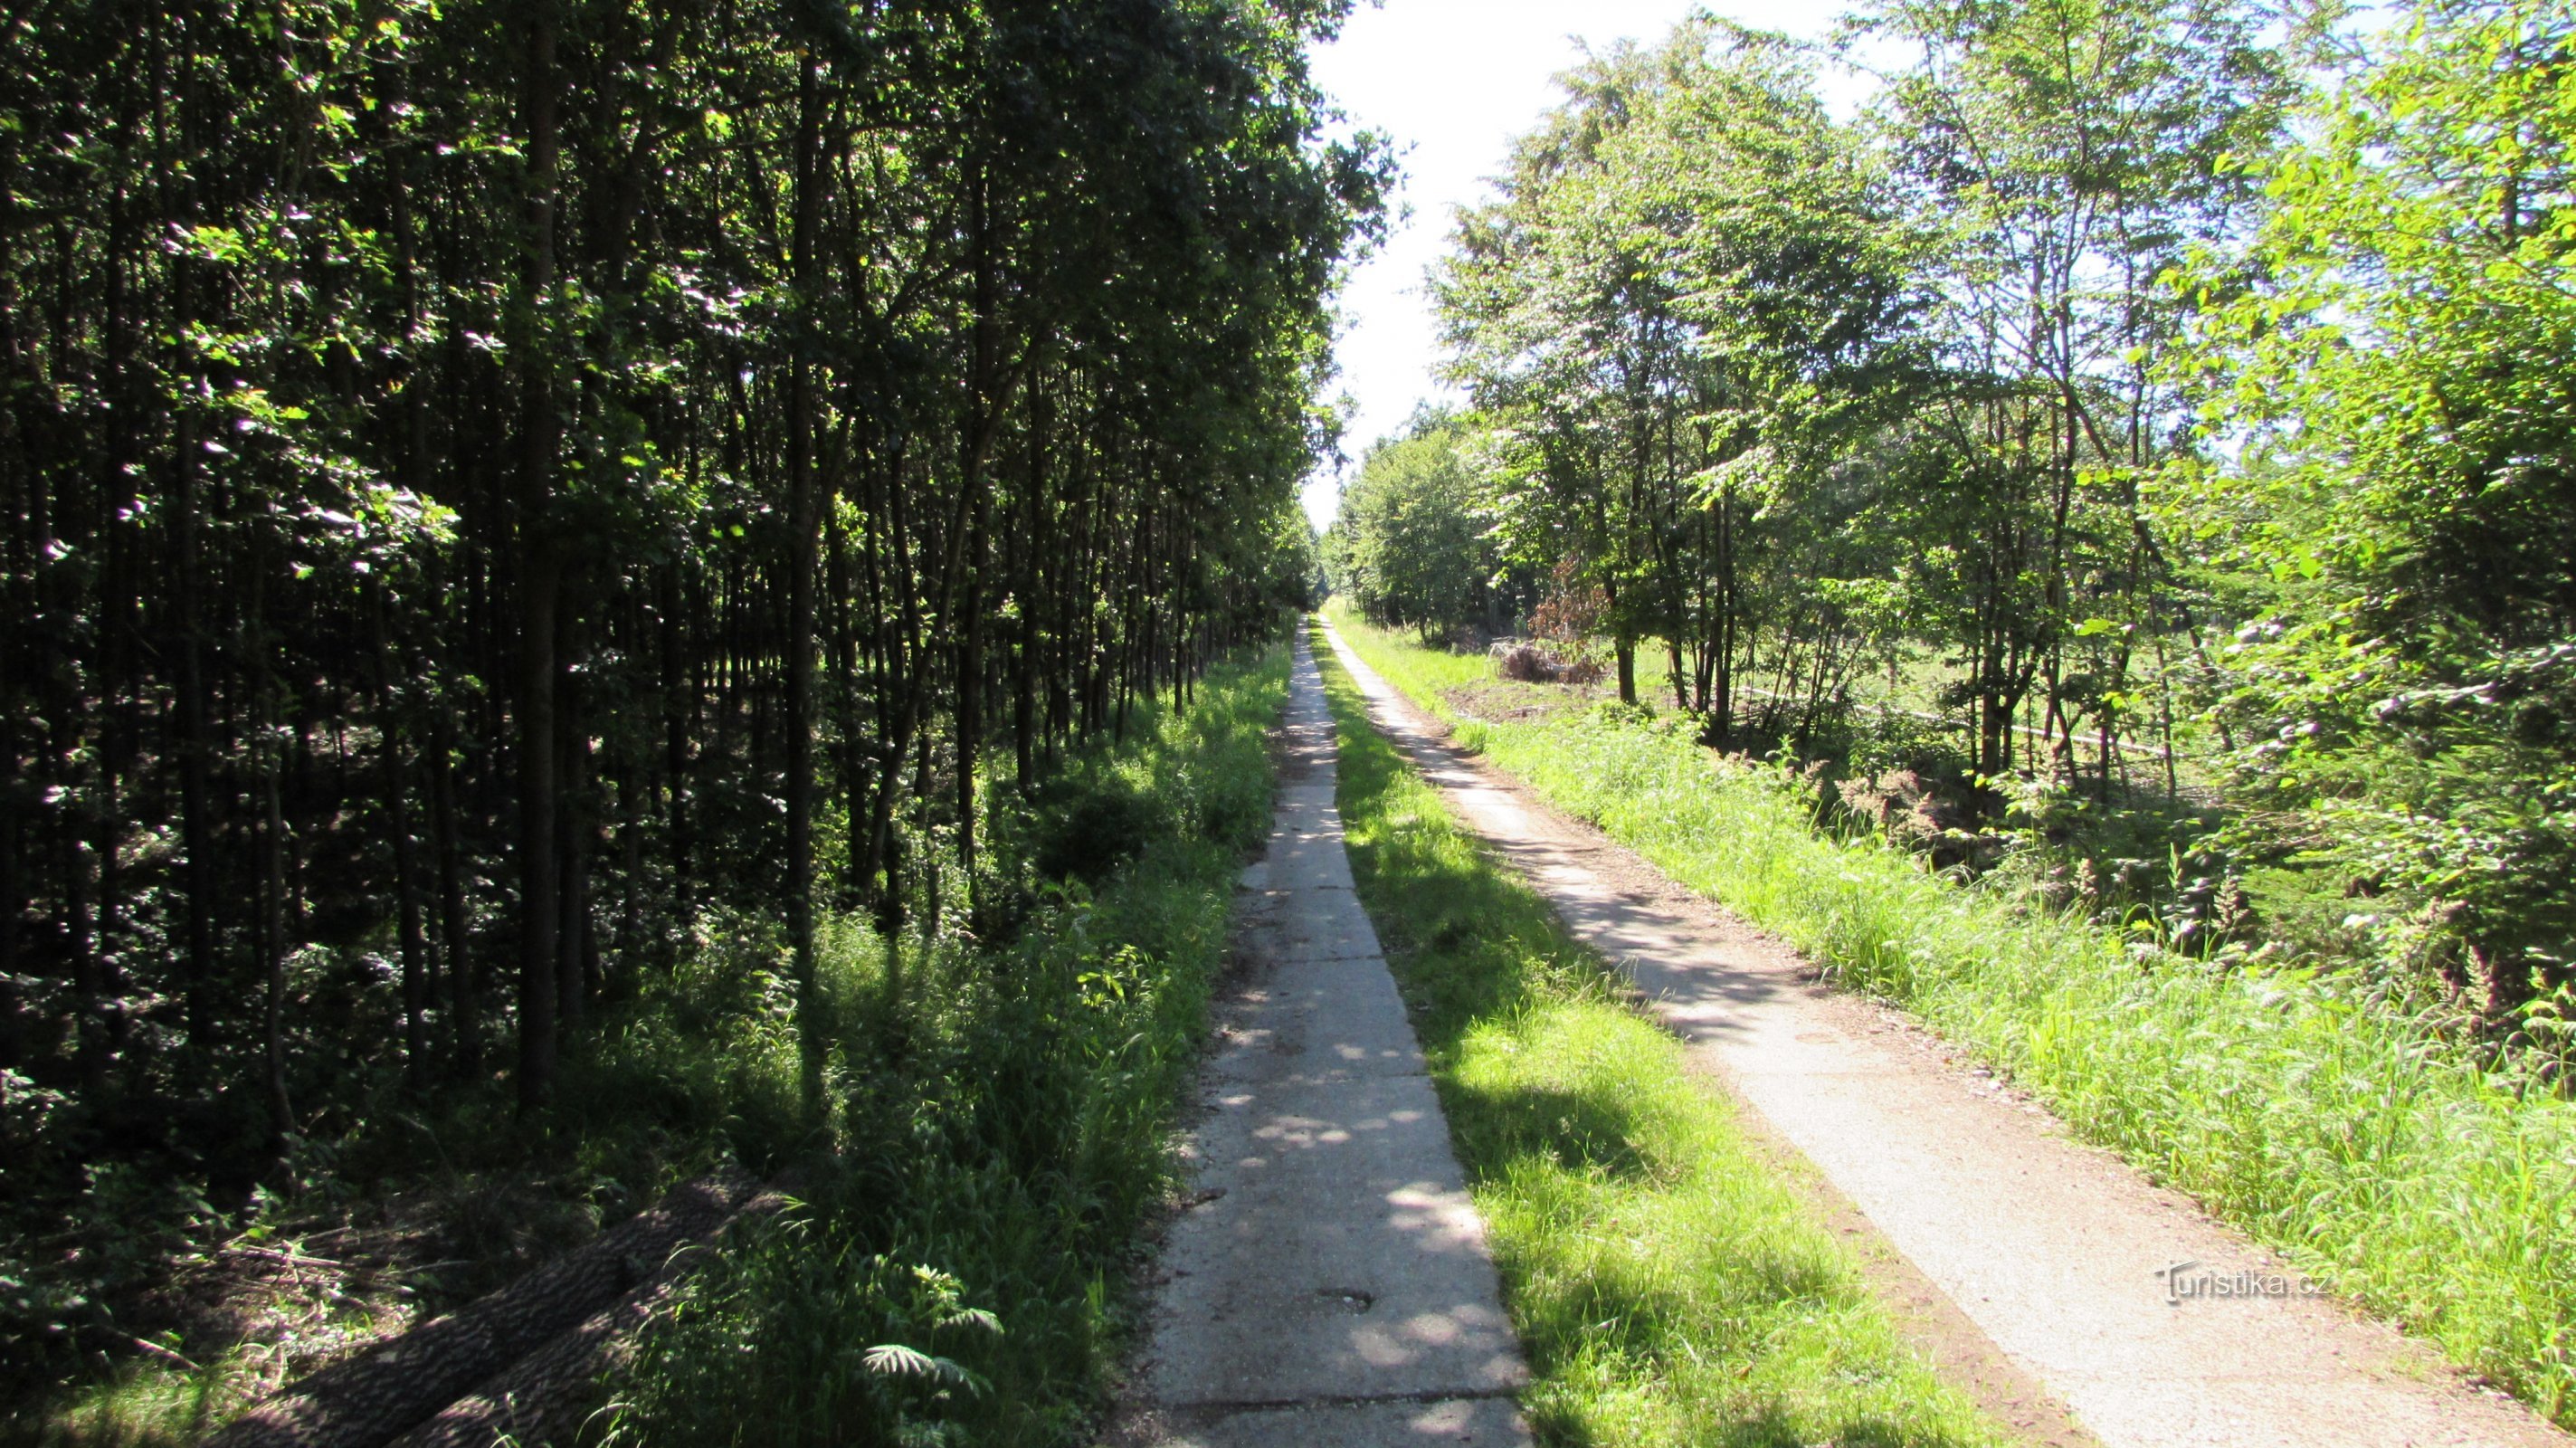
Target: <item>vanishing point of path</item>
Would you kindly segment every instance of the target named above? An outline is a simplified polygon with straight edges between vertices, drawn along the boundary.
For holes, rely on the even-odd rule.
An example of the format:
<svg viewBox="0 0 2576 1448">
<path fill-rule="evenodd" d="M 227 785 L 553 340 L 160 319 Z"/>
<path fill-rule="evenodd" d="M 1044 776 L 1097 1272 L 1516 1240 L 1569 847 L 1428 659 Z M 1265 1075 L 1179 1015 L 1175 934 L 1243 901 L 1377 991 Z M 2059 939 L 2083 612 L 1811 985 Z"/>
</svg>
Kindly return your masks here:
<svg viewBox="0 0 2576 1448">
<path fill-rule="evenodd" d="M 2114 1448 L 2376 1448 L 2576 1444 L 2512 1400 L 2468 1387 L 2428 1348 L 2320 1296 L 2169 1299 L 2164 1273 L 2295 1277 L 2280 1260 L 2104 1152 L 2076 1143 L 2048 1113 L 1950 1059 L 1939 1043 L 1891 1012 L 1820 987 L 1792 950 L 1678 888 L 1626 849 L 1539 806 L 1514 783 L 1440 742 L 1437 729 L 1332 634 L 1333 647 L 1366 696 L 1372 719 L 1444 794 L 1452 809 L 1548 898 L 1570 929 L 1630 975 L 1658 1018 L 1781 1140 L 1808 1159 L 1902 1262 L 1893 1270 L 1948 1300 L 1916 1305 L 1917 1326 L 1951 1339 L 1934 1353 L 1997 1413 L 2042 1437 L 2051 1418 Z M 2049 1399 L 2010 1410 L 2014 1383 Z"/>
<path fill-rule="evenodd" d="M 1496 1275 L 1419 1048 L 1370 922 L 1357 901 L 1335 801 L 1335 731 L 1314 660 L 1300 638 L 1286 717 L 1277 819 L 1266 856 L 1244 873 L 1249 905 L 1236 954 L 1246 964 L 1218 1005 L 1222 1041 L 1201 1079 L 1207 1114 L 1192 1134 L 1193 1202 L 1167 1232 L 1136 1395 L 1112 1441 L 1173 1448 L 1353 1448 L 1460 1443 L 1525 1448 L 1530 1440 L 1512 1399 L 1527 1373 L 1499 1299 Z"/>
</svg>

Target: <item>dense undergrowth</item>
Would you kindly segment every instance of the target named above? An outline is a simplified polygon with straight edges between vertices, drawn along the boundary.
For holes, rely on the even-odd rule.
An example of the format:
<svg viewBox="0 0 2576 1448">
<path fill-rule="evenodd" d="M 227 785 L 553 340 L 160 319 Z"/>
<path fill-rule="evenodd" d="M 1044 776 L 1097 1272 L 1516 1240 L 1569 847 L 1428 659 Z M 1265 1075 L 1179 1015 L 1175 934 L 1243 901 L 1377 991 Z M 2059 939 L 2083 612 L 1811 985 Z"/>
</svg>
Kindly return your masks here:
<svg viewBox="0 0 2576 1448">
<path fill-rule="evenodd" d="M 1956 886 L 1876 837 L 1820 831 L 1812 797 L 1785 771 L 1723 760 L 1678 731 L 1608 711 L 1575 711 L 1528 723 L 1458 719 L 1441 694 L 1487 667 L 1342 620 L 1343 636 L 1392 684 L 1454 725 L 1457 741 L 1629 845 L 1679 881 L 1788 939 L 1847 986 L 1896 1000 L 2045 1099 L 2070 1123 L 2284 1252 L 2309 1276 L 2412 1328 L 2562 1424 L 2576 1423 L 2576 1107 L 2533 1072 L 2493 1069 L 2484 1054 L 2450 1042 L 2365 982 L 2329 973 L 2213 963 L 1994 891 Z"/>
<path fill-rule="evenodd" d="M 1199 1042 L 1209 980 L 1223 948 L 1231 871 L 1268 825 L 1271 775 L 1264 740 L 1285 694 L 1286 652 L 1278 648 L 1202 679 L 1187 710 L 1143 705 L 1122 744 L 1072 759 L 1032 803 L 992 786 L 972 910 L 960 871 L 914 882 L 947 897 L 890 943 L 861 915 L 825 916 L 816 953 L 820 1092 L 809 1090 L 789 955 L 777 921 L 744 912 L 707 920 L 670 970 L 651 972 L 567 1054 L 558 1100 L 541 1118 L 515 1120 L 503 1082 L 434 1115 L 387 1106 L 314 1161 L 299 1194 L 261 1199 L 230 1224 L 233 1239 L 323 1257 L 311 1229 L 327 1220 L 403 1220 L 433 1239 L 426 1250 L 477 1253 L 472 1272 L 379 1274 L 377 1301 L 362 1288 L 320 1311 L 322 1335 L 382 1332 L 405 1306 L 461 1300 L 648 1202 L 666 1186 L 724 1162 L 792 1182 L 800 1203 L 700 1276 L 671 1320 L 658 1324 L 584 1438 L 617 1443 L 1066 1443 L 1094 1411 L 1123 1326 L 1119 1264 L 1147 1208 L 1167 1186 L 1170 1117 Z M 156 1358 L 65 1389 L 8 1425 L 8 1440 L 70 1445 L 190 1443 L 279 1375 L 275 1340 L 196 1342 L 175 1331 L 162 1338 L 196 1365 Z M 150 1253 L 190 1249 L 176 1228 L 136 1244 L 132 1272 L 171 1268 Z"/>
<path fill-rule="evenodd" d="M 1338 797 L 1358 885 L 1408 1001 L 1505 1282 L 1506 1297 L 1536 1378 L 1524 1401 L 1543 1442 L 1562 1445 L 1984 1444 L 2001 1434 L 1904 1346 L 1845 1246 L 1809 1217 L 1802 1199 L 1739 1129 L 1730 1106 L 1686 1074 L 1680 1045 L 1621 1004 L 1609 970 L 1564 931 L 1544 902 L 1502 872 L 1369 723 L 1355 688 L 1318 642 L 1341 742 Z"/>
<path fill-rule="evenodd" d="M 1124 826 L 1086 839 L 1092 868 L 1134 852 L 1090 889 L 1076 878 L 1041 889 L 1009 943 L 909 942 L 896 957 L 855 921 L 840 928 L 825 956 L 837 1027 L 826 1082 L 832 1152 L 810 1167 L 802 1205 L 700 1276 L 675 1315 L 657 1324 L 597 1428 L 607 1443 L 1060 1443 L 1075 1441 L 1122 1341 L 1121 1261 L 1145 1212 L 1170 1183 L 1169 1124 L 1200 1045 L 1209 984 L 1224 947 L 1232 872 L 1268 826 L 1272 778 L 1263 740 L 1285 694 L 1286 653 L 1274 649 L 1255 666 L 1217 671 L 1185 712 L 1154 713 L 1126 747 L 1085 763 L 1051 798 L 1052 817 L 1022 817 L 1013 848 L 1040 857 L 1064 818 L 1117 818 Z M 783 1042 L 771 1074 L 792 1081 L 796 1052 Z M 1120 799 L 1115 810 L 1084 810 L 1082 800 Z"/>
</svg>

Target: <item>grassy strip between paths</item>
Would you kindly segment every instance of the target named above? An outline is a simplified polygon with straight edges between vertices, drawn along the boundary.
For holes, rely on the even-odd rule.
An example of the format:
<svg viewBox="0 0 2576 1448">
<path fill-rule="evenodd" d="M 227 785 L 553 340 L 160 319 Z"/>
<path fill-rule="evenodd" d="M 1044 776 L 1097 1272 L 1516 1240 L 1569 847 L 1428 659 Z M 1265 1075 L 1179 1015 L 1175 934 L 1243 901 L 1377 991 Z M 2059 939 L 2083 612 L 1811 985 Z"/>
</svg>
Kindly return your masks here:
<svg viewBox="0 0 2576 1448">
<path fill-rule="evenodd" d="M 1605 966 L 1565 932 L 1543 901 L 1504 873 L 1367 720 L 1360 696 L 1318 637 L 1317 645 L 1340 735 L 1339 801 L 1359 889 L 1411 1007 L 1535 1377 L 1525 1402 L 1543 1443 L 1570 1445 L 1960 1445 L 2005 1442 L 2004 1435 L 1902 1343 L 1845 1245 L 1819 1225 L 1736 1124 L 1731 1106 L 1686 1075 L 1681 1045 L 1620 1004 Z"/>
<path fill-rule="evenodd" d="M 2490 1075 L 2345 983 L 2296 973 L 2225 970 L 2163 952 L 2081 919 L 2049 916 L 1927 874 L 1913 858 L 1869 838 L 1834 838 L 1813 828 L 1809 806 L 1774 769 L 1728 765 L 1683 734 L 1576 711 L 1531 724 L 1457 720 L 1443 691 L 1490 675 L 1488 661 L 1429 650 L 1336 614 L 1342 635 L 1389 683 L 1458 726 L 1457 741 L 1635 849 L 1677 880 L 1786 938 L 1854 987 L 1893 998 L 2045 1099 L 2071 1124 L 2286 1254 L 2309 1275 L 2416 1330 L 2565 1426 L 2576 1426 L 2576 1104 L 2526 1080 Z"/>
</svg>

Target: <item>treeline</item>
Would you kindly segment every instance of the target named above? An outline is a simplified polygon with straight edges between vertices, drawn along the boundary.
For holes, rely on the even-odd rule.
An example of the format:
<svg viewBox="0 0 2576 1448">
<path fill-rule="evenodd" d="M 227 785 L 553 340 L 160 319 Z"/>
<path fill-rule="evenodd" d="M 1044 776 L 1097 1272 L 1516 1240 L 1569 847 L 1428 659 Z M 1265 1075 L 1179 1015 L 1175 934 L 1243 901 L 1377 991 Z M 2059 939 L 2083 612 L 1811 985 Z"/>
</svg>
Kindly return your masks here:
<svg viewBox="0 0 2576 1448">
<path fill-rule="evenodd" d="M 370 1092 L 441 1093 L 503 1073 L 538 1107 L 585 1016 L 682 952 L 711 906 L 778 914 L 798 982 L 810 989 L 818 908 L 867 912 L 887 932 L 975 893 L 980 791 L 1032 788 L 1068 743 L 1121 727 L 1138 697 L 1185 693 L 1206 662 L 1304 599 L 1314 561 L 1293 491 L 1320 439 L 1309 397 L 1327 360 L 1326 289 L 1386 184 L 1373 149 L 1325 145 L 1302 51 L 1336 4 L 889 0 L 828 4 L 182 2 L 40 6 L 0 32 L 0 663 L 0 1100 L 13 1206 L 33 1212 L 118 1152 L 170 1152 L 235 1201 L 296 1136 L 329 1135 Z"/>
<path fill-rule="evenodd" d="M 2092 829 L 2096 859 L 2048 883 L 2048 899 L 2146 915 L 2200 949 L 2377 960 L 2405 999 L 2453 1003 L 2483 1032 L 2563 1034 L 2576 932 L 2576 405 L 2568 280 L 2576 218 L 2568 87 L 2576 14 L 2561 4 L 2428 0 L 2356 27 L 2327 12 L 2212 0 L 1990 6 L 1890 0 L 1844 18 L 1844 58 L 1895 57 L 1864 116 L 1837 121 L 1812 90 L 1816 52 L 1705 18 L 1565 76 L 1566 101 L 1519 143 L 1495 200 L 1464 215 L 1434 285 L 1473 416 L 1417 435 L 1469 470 L 1470 548 L 1381 505 L 1396 478 L 1364 475 L 1327 548 L 1338 559 L 1449 557 L 1448 592 L 1349 568 L 1339 582 L 1366 610 L 1438 633 L 1475 620 L 1464 578 L 1555 568 L 1541 622 L 1605 641 L 1623 700 L 1666 699 L 1724 745 L 1922 774 L 1878 789 L 1946 794 L 1926 829 L 2021 826 L 2053 847 Z"/>
<path fill-rule="evenodd" d="M 1432 642 L 1454 642 L 1469 634 L 1500 635 L 1526 616 L 1540 596 L 1540 572 L 1512 558 L 1481 510 L 1485 489 L 1471 423 L 1427 408 L 1408 421 L 1402 436 L 1381 439 L 1368 448 L 1341 499 L 1336 524 L 1323 538 L 1322 563 L 1335 591 L 1350 598 L 1373 624 L 1415 626 Z"/>
</svg>

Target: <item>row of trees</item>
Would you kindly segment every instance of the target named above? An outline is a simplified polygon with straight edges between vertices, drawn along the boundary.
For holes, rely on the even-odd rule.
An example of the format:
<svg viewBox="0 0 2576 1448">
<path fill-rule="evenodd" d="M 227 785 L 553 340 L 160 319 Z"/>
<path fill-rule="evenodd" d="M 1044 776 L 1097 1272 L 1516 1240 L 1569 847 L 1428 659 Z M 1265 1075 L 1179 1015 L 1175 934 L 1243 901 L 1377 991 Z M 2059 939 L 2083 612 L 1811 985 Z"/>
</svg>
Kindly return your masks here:
<svg viewBox="0 0 2576 1448">
<path fill-rule="evenodd" d="M 1312 554 L 1293 490 L 1323 438 L 1310 398 L 1328 360 L 1324 301 L 1338 263 L 1375 215 L 1386 172 L 1371 145 L 1324 146 L 1302 51 L 1338 5 L 866 0 L 844 4 L 184 0 L 162 6 L 58 5 L 0 28 L 0 602 L 0 1061 L 11 1150 L 71 1167 L 130 1136 L 250 1163 L 397 1071 L 420 1090 L 506 1066 L 525 1105 L 545 1101 L 565 1037 L 626 974 L 669 959 L 710 901 L 782 912 L 799 979 L 810 979 L 818 908 L 868 909 L 891 931 L 931 870 L 977 870 L 980 789 L 1032 785 L 1066 742 L 1106 729 L 1304 596 Z M 389 1032 L 359 1010 L 381 976 L 400 1005 Z"/>
<path fill-rule="evenodd" d="M 2015 721 L 2036 694 L 2047 733 L 2064 742 L 2081 719 L 2112 730 L 2130 682 L 2125 651 L 2080 630 L 2096 619 L 2145 624 L 2154 566 L 2143 555 L 2138 484 L 2164 457 L 2175 415 L 2152 378 L 2179 314 L 2157 283 L 2194 242 L 2218 238 L 2255 186 L 2216 160 L 2271 133 L 2287 91 L 2279 56 L 2255 43 L 2262 15 L 2218 5 L 1970 7 L 1894 5 L 1852 18 L 1854 36 L 1919 53 L 1919 65 L 1889 79 L 1880 128 L 1837 125 L 1808 88 L 1809 59 L 1784 42 L 1703 20 L 1653 51 L 1623 50 L 1574 72 L 1568 102 L 1518 148 L 1500 200 L 1465 218 L 1439 291 L 1462 374 L 1508 444 L 1494 507 L 1500 531 L 1524 551 L 1581 555 L 1608 599 L 1622 694 L 1637 697 L 1637 644 L 1658 639 L 1676 700 L 1732 734 L 1755 676 L 1811 714 L 1865 662 L 1857 648 L 1895 618 L 1960 655 L 1983 771 L 2016 763 Z"/>
<path fill-rule="evenodd" d="M 1638 654 L 1659 649 L 1669 697 L 1718 739 L 1823 746 L 1849 729 L 1876 670 L 1939 669 L 1937 710 L 1965 726 L 1956 766 L 1972 786 L 2023 771 L 2114 795 L 2136 735 L 2166 744 L 2195 719 L 2245 810 L 2221 845 L 2242 859 L 2325 866 L 2338 894 L 2393 896 L 2355 919 L 2503 1016 L 2565 986 L 2576 899 L 2567 889 L 2576 738 L 2564 724 L 2576 645 L 2567 263 L 2576 234 L 2566 82 L 2576 19 L 2562 4 L 2423 0 L 2362 39 L 2333 14 L 2222 0 L 2050 0 L 2015 6 L 1887 0 L 1845 18 L 1846 56 L 1898 56 L 1869 115 L 1838 123 L 1808 87 L 1817 57 L 1785 41 L 1702 18 L 1658 46 L 1598 56 L 1566 77 L 1567 100 L 1518 146 L 1496 200 L 1465 215 L 1435 283 L 1460 376 L 1475 399 L 1463 455 L 1483 460 L 1465 506 L 1504 560 L 1578 563 L 1579 584 L 1601 599 L 1623 698 L 1650 692 Z M 1412 555 L 1375 514 L 1349 510 L 1331 547 L 1348 556 Z"/>
<path fill-rule="evenodd" d="M 1459 420 L 1426 409 L 1410 421 L 1403 436 L 1381 440 L 1369 448 L 1343 494 L 1336 526 L 1325 535 L 1323 565 L 1334 591 L 1352 601 L 1373 624 L 1415 626 L 1435 641 L 1501 634 L 1537 601 L 1533 570 L 1510 559 L 1480 509 L 1484 492 L 1478 459 L 1468 455 L 1476 434 Z"/>
</svg>

